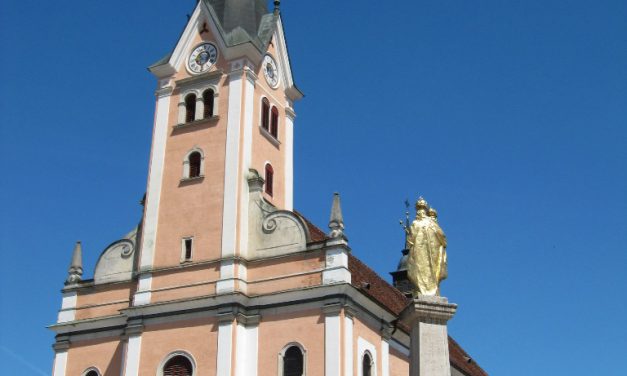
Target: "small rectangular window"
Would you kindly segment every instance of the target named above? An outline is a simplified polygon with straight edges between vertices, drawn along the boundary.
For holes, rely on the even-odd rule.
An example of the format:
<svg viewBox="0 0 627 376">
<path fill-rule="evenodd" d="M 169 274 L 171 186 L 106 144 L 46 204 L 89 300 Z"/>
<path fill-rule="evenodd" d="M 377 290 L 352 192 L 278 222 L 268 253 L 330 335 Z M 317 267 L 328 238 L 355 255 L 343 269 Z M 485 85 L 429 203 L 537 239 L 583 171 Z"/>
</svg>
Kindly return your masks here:
<svg viewBox="0 0 627 376">
<path fill-rule="evenodd" d="M 183 261 L 188 261 L 192 259 L 193 249 L 193 238 L 186 238 L 184 239 L 183 240 Z"/>
</svg>

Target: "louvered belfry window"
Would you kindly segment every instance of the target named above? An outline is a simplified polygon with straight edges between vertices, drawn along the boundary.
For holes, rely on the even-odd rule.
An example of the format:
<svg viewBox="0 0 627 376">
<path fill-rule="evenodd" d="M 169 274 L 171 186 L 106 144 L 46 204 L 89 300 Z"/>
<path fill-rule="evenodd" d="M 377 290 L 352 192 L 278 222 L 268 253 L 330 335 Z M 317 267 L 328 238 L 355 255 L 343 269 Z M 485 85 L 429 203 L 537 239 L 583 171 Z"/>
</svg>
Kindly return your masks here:
<svg viewBox="0 0 627 376">
<path fill-rule="evenodd" d="M 273 178 L 274 172 L 272 166 L 268 163 L 265 168 L 265 191 L 268 195 L 272 196 L 273 194 Z"/>
<path fill-rule="evenodd" d="M 212 117 L 214 113 L 214 92 L 212 89 L 208 89 L 203 93 L 204 115 L 204 119 Z"/>
<path fill-rule="evenodd" d="M 302 376 L 304 367 L 303 366 L 303 355 L 300 349 L 296 346 L 290 346 L 285 352 L 283 359 L 283 376 Z"/>
<path fill-rule="evenodd" d="M 201 172 L 201 154 L 198 152 L 192 152 L 189 156 L 189 178 L 199 177 Z"/>
<path fill-rule="evenodd" d="M 269 131 L 269 118 L 270 106 L 269 102 L 267 98 L 263 98 L 262 103 L 262 111 L 261 118 L 262 116 L 261 122 L 262 128 L 266 130 L 267 131 Z"/>
<path fill-rule="evenodd" d="M 163 376 L 191 376 L 193 369 L 191 362 L 187 357 L 181 356 L 180 355 L 174 357 L 167 362 L 164 367 L 163 372 Z"/>
<path fill-rule="evenodd" d="M 271 124 L 270 131 L 271 135 L 275 138 L 278 138 L 278 121 L 279 115 L 277 107 L 273 107 L 271 113 Z"/>
<path fill-rule="evenodd" d="M 185 97 L 186 118 L 185 116 L 185 119 L 186 123 L 192 122 L 195 120 L 196 104 L 196 95 L 192 94 L 190 94 Z"/>
</svg>

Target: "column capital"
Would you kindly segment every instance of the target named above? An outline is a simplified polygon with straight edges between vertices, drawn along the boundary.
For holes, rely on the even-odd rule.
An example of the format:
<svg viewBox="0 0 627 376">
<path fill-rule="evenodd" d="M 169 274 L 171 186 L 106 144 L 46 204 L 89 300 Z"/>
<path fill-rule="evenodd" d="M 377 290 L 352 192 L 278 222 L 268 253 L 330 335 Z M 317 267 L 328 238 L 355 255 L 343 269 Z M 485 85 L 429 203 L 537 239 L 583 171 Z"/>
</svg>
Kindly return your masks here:
<svg viewBox="0 0 627 376">
<path fill-rule="evenodd" d="M 419 322 L 426 323 L 434 323 L 444 325 L 453 317 L 457 309 L 457 305 L 452 303 L 448 303 L 447 298 L 435 296 L 420 296 L 413 299 L 412 303 L 401 312 L 400 316 L 400 320 L 409 326 L 412 326 Z"/>
</svg>

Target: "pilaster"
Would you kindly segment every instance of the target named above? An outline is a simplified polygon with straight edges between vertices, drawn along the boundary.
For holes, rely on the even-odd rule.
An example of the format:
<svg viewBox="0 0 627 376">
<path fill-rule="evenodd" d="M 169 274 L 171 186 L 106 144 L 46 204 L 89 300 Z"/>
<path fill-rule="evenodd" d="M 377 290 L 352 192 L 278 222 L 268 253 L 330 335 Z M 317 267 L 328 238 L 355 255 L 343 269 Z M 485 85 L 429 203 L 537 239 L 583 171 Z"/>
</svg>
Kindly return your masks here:
<svg viewBox="0 0 627 376">
<path fill-rule="evenodd" d="M 337 303 L 334 303 L 323 306 L 323 311 L 325 315 L 325 356 L 324 360 L 325 364 L 325 376 L 340 376 L 341 372 L 341 319 L 340 315 L 342 308 L 341 304 Z"/>
</svg>

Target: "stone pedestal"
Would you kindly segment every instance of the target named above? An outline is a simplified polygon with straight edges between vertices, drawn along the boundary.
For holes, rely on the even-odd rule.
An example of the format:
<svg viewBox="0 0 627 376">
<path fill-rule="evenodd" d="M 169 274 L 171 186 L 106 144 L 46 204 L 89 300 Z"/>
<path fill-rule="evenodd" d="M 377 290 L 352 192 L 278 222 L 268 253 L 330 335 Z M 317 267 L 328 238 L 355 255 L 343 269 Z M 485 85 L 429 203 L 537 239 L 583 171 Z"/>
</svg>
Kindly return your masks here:
<svg viewBox="0 0 627 376">
<path fill-rule="evenodd" d="M 411 329 L 410 370 L 410 376 L 451 376 L 448 344 L 447 323 L 456 312 L 457 305 L 449 303 L 446 298 L 434 296 L 421 296 L 414 299 L 412 304 L 407 307 L 400 315 L 400 320 Z"/>
</svg>

